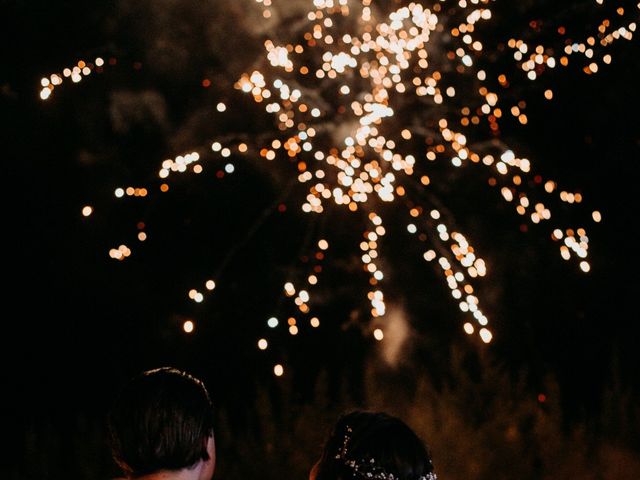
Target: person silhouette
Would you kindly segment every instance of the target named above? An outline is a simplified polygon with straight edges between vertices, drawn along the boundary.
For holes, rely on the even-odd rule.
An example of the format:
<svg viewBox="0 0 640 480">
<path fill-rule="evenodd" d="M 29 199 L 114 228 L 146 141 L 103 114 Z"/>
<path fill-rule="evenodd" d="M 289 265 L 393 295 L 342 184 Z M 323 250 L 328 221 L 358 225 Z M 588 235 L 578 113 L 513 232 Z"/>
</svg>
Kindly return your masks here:
<svg viewBox="0 0 640 480">
<path fill-rule="evenodd" d="M 128 479 L 153 480 L 210 480 L 214 474 L 216 460 L 213 424 L 213 407 L 208 393 L 202 381 L 184 371 L 170 366 L 145 371 L 130 379 L 113 402 L 107 416 L 108 441 L 113 459 Z"/>
<path fill-rule="evenodd" d="M 437 480 L 429 452 L 425 444 L 409 426 L 401 420 L 384 412 L 373 412 L 358 410 L 340 416 L 324 445 L 320 458 L 312 468 L 309 475 L 309 480 L 349 480 L 353 479 L 372 480 Z"/>
</svg>

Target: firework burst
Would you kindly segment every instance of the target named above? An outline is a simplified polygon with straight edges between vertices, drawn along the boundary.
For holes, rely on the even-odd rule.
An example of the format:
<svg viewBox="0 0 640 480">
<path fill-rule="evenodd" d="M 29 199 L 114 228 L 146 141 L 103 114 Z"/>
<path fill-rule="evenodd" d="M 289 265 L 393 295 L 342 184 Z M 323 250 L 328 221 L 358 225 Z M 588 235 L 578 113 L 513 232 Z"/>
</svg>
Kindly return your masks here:
<svg viewBox="0 0 640 480">
<path fill-rule="evenodd" d="M 369 319 L 378 319 L 369 330 L 376 340 L 383 340 L 387 307 L 385 266 L 384 239 L 388 231 L 400 225 L 423 246 L 423 261 L 436 263 L 455 303 L 468 319 L 461 327 L 469 335 L 477 334 L 487 344 L 494 337 L 475 286 L 491 271 L 473 242 L 474 232 L 465 232 L 456 226 L 456 216 L 438 195 L 440 185 L 455 182 L 456 175 L 442 170 L 473 169 L 477 178 L 495 188 L 524 221 L 546 225 L 564 260 L 575 260 L 580 270 L 589 272 L 587 221 L 600 222 L 598 210 L 570 225 L 562 223 L 557 205 L 582 203 L 584 197 L 532 172 L 532 162 L 502 140 L 502 124 L 528 124 L 527 105 L 521 96 L 531 82 L 540 80 L 550 71 L 578 63 L 588 76 L 612 61 L 610 46 L 621 40 L 632 40 L 638 8 L 609 7 L 591 37 L 575 40 L 561 22 L 532 21 L 519 37 L 514 36 L 492 43 L 483 39 L 496 20 L 491 0 L 467 0 L 412 3 L 335 0 L 314 0 L 307 11 L 285 15 L 286 6 L 259 0 L 256 6 L 264 15 L 264 54 L 233 85 L 273 117 L 272 127 L 255 135 L 225 134 L 211 140 L 210 149 L 191 151 L 163 161 L 157 171 L 160 187 L 120 187 L 114 195 L 145 197 L 152 188 L 166 192 L 174 174 L 201 173 L 210 161 L 222 162 L 224 173 L 234 174 L 236 161 L 258 159 L 284 179 L 296 179 L 298 196 L 292 197 L 304 214 L 316 216 L 342 209 L 355 219 L 341 228 L 364 227 L 353 249 L 364 272 Z M 294 313 L 283 322 L 277 313 L 266 321 L 267 331 L 284 327 L 294 336 L 303 328 L 318 328 L 323 320 L 315 312 L 314 291 L 323 283 L 324 261 L 340 233 L 340 227 L 318 237 L 305 257 L 312 259 L 283 282 L 283 295 L 292 301 Z M 43 79 L 40 97 L 45 101 L 66 78 L 76 83 L 93 72 L 109 66 L 100 58 L 90 63 L 83 62 Z M 215 289 L 223 264 L 214 276 L 187 294 L 197 304 Z M 556 40 L 550 46 L 537 41 L 536 33 L 552 27 Z M 132 253 L 127 245 L 110 250 L 111 257 L 122 261 Z M 221 116 L 234 107 L 221 101 L 214 106 Z M 270 348 L 268 335 L 258 340 L 259 350 Z M 543 90 L 546 101 L 553 98 L 552 87 Z M 280 376 L 284 369 L 279 363 L 273 371 Z M 146 232 L 138 231 L 138 240 L 145 241 Z M 598 0 L 592 8 L 604 8 Z M 82 213 L 91 215 L 89 206 Z"/>
</svg>

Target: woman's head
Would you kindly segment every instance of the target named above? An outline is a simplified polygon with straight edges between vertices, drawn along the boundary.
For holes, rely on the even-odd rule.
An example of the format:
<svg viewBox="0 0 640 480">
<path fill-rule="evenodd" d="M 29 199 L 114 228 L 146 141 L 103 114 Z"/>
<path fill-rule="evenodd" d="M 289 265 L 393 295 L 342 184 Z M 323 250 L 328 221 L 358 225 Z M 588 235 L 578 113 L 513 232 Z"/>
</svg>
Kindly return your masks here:
<svg viewBox="0 0 640 480">
<path fill-rule="evenodd" d="M 401 420 L 382 412 L 355 411 L 342 416 L 338 421 L 325 444 L 321 458 L 315 466 L 310 476 L 312 480 L 345 480 L 356 479 L 379 480 L 436 480 L 432 463 L 426 446 L 415 433 Z"/>
</svg>

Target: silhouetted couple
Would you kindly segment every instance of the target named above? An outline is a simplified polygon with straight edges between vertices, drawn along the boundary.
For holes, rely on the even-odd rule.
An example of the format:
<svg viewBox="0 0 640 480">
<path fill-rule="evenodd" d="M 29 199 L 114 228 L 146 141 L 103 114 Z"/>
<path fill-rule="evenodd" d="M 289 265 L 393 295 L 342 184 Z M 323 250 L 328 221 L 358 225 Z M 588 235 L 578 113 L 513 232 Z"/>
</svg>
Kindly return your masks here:
<svg viewBox="0 0 640 480">
<path fill-rule="evenodd" d="M 153 480 L 210 480 L 214 474 L 216 457 L 213 424 L 213 407 L 205 385 L 192 375 L 174 368 L 165 367 L 144 372 L 131 380 L 125 387 L 113 405 L 109 415 L 108 426 L 113 457 L 128 479 Z M 310 470 L 309 480 L 436 480 L 427 446 L 402 420 L 381 412 L 354 411 L 339 418 L 325 444 L 319 460 Z"/>
</svg>

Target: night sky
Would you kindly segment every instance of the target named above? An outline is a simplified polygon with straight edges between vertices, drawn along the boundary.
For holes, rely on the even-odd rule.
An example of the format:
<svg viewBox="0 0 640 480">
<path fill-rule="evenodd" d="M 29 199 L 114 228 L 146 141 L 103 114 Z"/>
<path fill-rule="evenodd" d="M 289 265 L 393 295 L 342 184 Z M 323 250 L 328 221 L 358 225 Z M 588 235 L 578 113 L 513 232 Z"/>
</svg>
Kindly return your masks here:
<svg viewBox="0 0 640 480">
<path fill-rule="evenodd" d="M 188 368 L 206 380 L 216 400 L 240 423 L 247 421 L 247 406 L 260 388 L 278 389 L 272 366 L 281 362 L 301 401 L 312 402 L 315 378 L 325 370 L 336 385 L 346 378 L 355 401 L 361 400 L 362 371 L 380 347 L 371 336 L 367 299 L 368 277 L 358 262 L 364 218 L 337 207 L 319 216 L 300 213 L 307 187 L 296 183 L 297 170 L 232 155 L 235 172 L 224 175 L 221 159 L 202 158 L 204 173 L 171 176 L 169 193 L 159 193 L 157 171 L 162 161 L 193 150 L 208 152 L 211 141 L 239 134 L 247 143 L 276 128 L 262 107 L 232 86 L 241 74 L 264 64 L 262 44 L 269 31 L 260 31 L 260 9 L 252 2 L 78 2 L 3 2 L 0 89 L 4 157 L 5 308 L 3 342 L 5 412 L 18 433 L 27 426 L 67 420 L 80 412 L 99 419 L 119 384 L 139 370 L 169 364 Z M 423 245 L 405 231 L 406 213 L 385 205 L 382 211 L 389 230 L 380 249 L 387 277 L 383 286 L 390 313 L 400 311 L 412 338 L 402 355 L 411 369 L 426 369 L 436 382 L 456 381 L 449 367 L 453 348 L 494 358 L 514 372 L 525 372 L 533 393 L 549 374 L 557 378 L 568 419 L 578 421 L 599 416 L 603 392 L 614 383 L 638 396 L 638 334 L 638 188 L 640 149 L 638 39 L 617 41 L 609 50 L 614 60 L 594 75 L 584 74 L 579 56 L 532 82 L 517 73 L 502 41 L 523 32 L 532 43 L 563 45 L 555 29 L 562 24 L 577 39 L 586 38 L 603 17 L 593 1 L 571 1 L 560 11 L 553 1 L 531 1 L 519 6 L 498 6 L 483 39 L 505 58 L 486 58 L 493 69 L 511 68 L 514 80 L 504 95 L 526 100 L 527 125 L 506 118 L 499 139 L 532 162 L 534 172 L 584 196 L 583 204 L 571 208 L 556 201 L 553 215 L 567 225 L 588 224 L 591 271 L 584 275 L 575 261 L 563 261 L 546 225 L 527 222 L 488 183 L 489 175 L 473 166 L 456 170 L 444 161 L 433 163 L 434 175 L 443 181 L 414 201 L 445 207 L 488 264 L 489 274 L 475 283 L 494 336 L 489 345 L 463 332 L 464 316 L 453 302 L 439 267 L 422 261 Z M 273 315 L 285 322 L 293 303 L 282 295 L 282 285 L 290 278 L 302 278 L 315 262 L 324 265 L 313 310 L 323 323 L 317 330 L 304 329 L 295 339 L 284 330 L 270 334 L 265 320 Z M 39 99 L 40 78 L 96 56 L 117 61 L 74 85 L 67 79 L 46 102 Z M 186 293 L 213 277 L 217 288 L 201 305 L 190 301 Z M 149 198 L 114 198 L 115 187 L 149 186 Z M 134 252 L 125 262 L 109 258 L 108 251 L 125 242 Z M 314 257 L 318 239 L 328 238 L 332 247 L 321 261 Z M 263 353 L 256 348 L 256 340 L 269 334 L 272 348 Z M 286 42 L 287 21 L 282 21 L 273 40 Z M 191 335 L 181 329 L 186 319 L 196 323 Z M 602 223 L 590 222 L 592 210 L 602 211 Z M 552 87 L 555 99 L 546 102 L 542 92 Z M 81 216 L 84 205 L 95 207 L 91 217 Z M 145 243 L 134 239 L 140 230 L 149 234 Z M 220 101 L 226 104 L 224 116 L 215 109 Z"/>
</svg>

